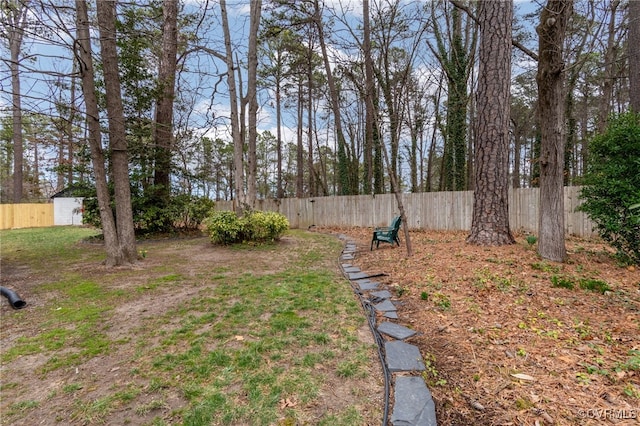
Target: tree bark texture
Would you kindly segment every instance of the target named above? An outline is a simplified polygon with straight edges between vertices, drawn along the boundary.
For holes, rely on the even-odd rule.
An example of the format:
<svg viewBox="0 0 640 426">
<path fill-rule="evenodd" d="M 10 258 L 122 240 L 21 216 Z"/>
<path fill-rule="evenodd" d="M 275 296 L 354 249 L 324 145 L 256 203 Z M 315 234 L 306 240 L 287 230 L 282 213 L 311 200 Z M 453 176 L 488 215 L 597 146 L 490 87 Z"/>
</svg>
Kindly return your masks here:
<svg viewBox="0 0 640 426">
<path fill-rule="evenodd" d="M 363 183 L 363 190 L 365 194 L 371 193 L 373 188 L 373 180 L 374 176 L 373 163 L 373 136 L 374 118 L 375 112 L 373 99 L 375 86 L 374 81 L 373 62 L 371 54 L 371 37 L 369 7 L 369 0 L 363 0 L 362 6 L 363 8 L 363 52 L 365 68 L 365 138 L 363 146 L 363 166 L 364 170 Z"/>
<path fill-rule="evenodd" d="M 620 0 L 613 0 L 609 6 L 610 14 L 608 26 L 607 45 L 604 57 L 604 74 L 602 84 L 602 98 L 599 105 L 597 130 L 600 134 L 605 130 L 609 115 L 611 111 L 611 102 L 613 98 L 614 76 L 614 67 L 618 44 L 615 39 L 616 33 L 616 15 L 617 9 L 620 4 Z"/>
<path fill-rule="evenodd" d="M 564 191 L 565 119 L 564 108 L 565 92 L 564 85 L 565 73 L 563 57 L 563 47 L 568 19 L 572 12 L 572 0 L 550 0 L 541 12 L 540 23 L 536 29 L 539 37 L 539 58 L 536 79 L 538 87 L 538 109 L 541 140 L 539 161 L 540 165 L 540 204 L 538 252 L 545 259 L 560 262 L 565 260 L 566 254 L 564 228 Z"/>
<path fill-rule="evenodd" d="M 95 86 L 93 61 L 91 48 L 90 31 L 86 0 L 76 0 L 76 18 L 77 32 L 75 46 L 79 67 L 86 114 L 86 122 L 88 129 L 88 140 L 96 187 L 97 197 L 106 254 L 106 266 L 114 266 L 121 263 L 121 258 L 115 221 L 111 207 L 111 199 L 107 183 L 107 176 L 104 151 L 102 147 L 98 103 Z"/>
<path fill-rule="evenodd" d="M 13 7 L 2 5 L 8 9 L 3 14 L 8 18 L 8 22 L 2 24 L 8 37 L 8 41 L 10 53 L 10 60 L 9 65 L 11 77 L 12 95 L 12 119 L 13 141 L 13 203 L 20 203 L 23 197 L 24 163 L 24 146 L 22 130 L 23 124 L 22 115 L 21 92 L 21 84 L 19 66 L 21 49 L 27 18 L 28 6 L 29 2 L 25 1 L 23 4 L 18 3 Z"/>
<path fill-rule="evenodd" d="M 628 8 L 629 12 L 629 33 L 628 38 L 629 73 L 630 91 L 630 102 L 631 110 L 636 113 L 640 113 L 640 0 L 630 0 Z"/>
<path fill-rule="evenodd" d="M 163 9 L 162 48 L 160 59 L 158 77 L 160 88 L 160 94 L 157 102 L 154 138 L 156 151 L 155 156 L 154 183 L 159 191 L 160 199 L 165 205 L 169 201 L 171 185 L 170 179 L 171 171 L 171 162 L 173 147 L 173 109 L 175 90 L 177 47 L 177 24 L 178 0 L 163 0 Z"/>
<path fill-rule="evenodd" d="M 260 23 L 262 0 L 252 0 L 250 3 L 250 27 L 248 57 L 248 75 L 247 90 L 248 106 L 249 110 L 248 115 L 248 155 L 247 197 L 248 202 L 253 209 L 257 196 L 256 186 L 257 174 L 256 142 L 257 140 L 257 125 L 258 103 L 257 97 L 258 37 L 258 32 Z"/>
<path fill-rule="evenodd" d="M 312 48 L 308 49 L 307 84 L 307 125 L 307 157 L 308 179 L 308 189 L 307 194 L 310 198 L 316 196 L 315 183 L 313 153 L 313 106 L 314 84 L 314 70 L 313 63 L 314 53 Z"/>
<path fill-rule="evenodd" d="M 304 170 L 303 163 L 304 165 L 303 154 L 303 116 L 304 111 L 303 90 L 302 81 L 301 78 L 298 82 L 297 101 L 297 117 L 298 121 L 297 130 L 297 139 L 296 162 L 296 197 L 301 199 L 304 195 L 303 189 L 304 187 Z"/>
<path fill-rule="evenodd" d="M 236 206 L 236 213 L 241 213 L 246 203 L 246 199 L 244 187 L 244 168 L 243 153 L 244 143 L 240 129 L 238 110 L 238 103 L 233 56 L 233 52 L 231 44 L 231 38 L 228 19 L 226 0 L 220 0 L 221 16 L 225 48 L 225 60 L 227 67 L 227 82 L 229 91 L 230 107 L 230 121 L 234 150 L 234 170 Z"/>
<path fill-rule="evenodd" d="M 283 180 L 283 171 L 282 164 L 283 160 L 282 147 L 282 110 L 281 87 L 281 79 L 278 78 L 275 89 L 276 107 L 277 151 L 277 188 L 276 197 L 279 199 L 284 197 Z"/>
<path fill-rule="evenodd" d="M 511 30 L 513 11 L 513 4 L 509 1 L 484 1 L 480 3 L 479 17 L 481 28 L 477 99 L 477 139 L 475 147 L 475 180 L 474 201 L 471 231 L 466 241 L 478 245 L 500 245 L 511 244 L 515 242 L 509 227 L 508 198 L 508 157 L 509 135 L 511 59 Z"/>
<path fill-rule="evenodd" d="M 97 2 L 97 18 L 100 36 L 100 44 L 105 86 L 105 93 L 108 123 L 109 141 L 111 152 L 112 170 L 114 186 L 114 196 L 116 211 L 116 226 L 122 264 L 134 263 L 137 259 L 137 252 L 131 200 L 131 192 L 129 174 L 129 159 L 124 120 L 124 111 L 122 102 L 116 39 L 116 0 L 102 0 Z"/>
<path fill-rule="evenodd" d="M 313 18 L 316 25 L 324 64 L 329 91 L 330 103 L 334 119 L 335 132 L 337 140 L 337 153 L 338 159 L 337 170 L 339 187 L 337 192 L 341 195 L 352 195 L 357 193 L 357 189 L 354 184 L 351 177 L 353 171 L 349 169 L 349 157 L 347 153 L 346 142 L 342 126 L 342 121 L 339 102 L 339 94 L 335 83 L 326 45 L 320 5 L 318 0 L 314 0 L 314 13 Z"/>
</svg>

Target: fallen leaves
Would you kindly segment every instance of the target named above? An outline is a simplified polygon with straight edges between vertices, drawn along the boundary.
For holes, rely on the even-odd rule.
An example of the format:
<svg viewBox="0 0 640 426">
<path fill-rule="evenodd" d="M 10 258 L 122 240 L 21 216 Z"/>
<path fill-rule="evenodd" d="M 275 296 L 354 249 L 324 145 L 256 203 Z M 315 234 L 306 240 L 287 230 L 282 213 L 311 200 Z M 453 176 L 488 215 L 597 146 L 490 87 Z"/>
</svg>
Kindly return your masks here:
<svg viewBox="0 0 640 426">
<path fill-rule="evenodd" d="M 297 400 L 296 402 L 295 398 L 284 398 L 280 400 L 280 409 L 290 408 L 291 407 L 295 407 L 297 404 Z"/>
<path fill-rule="evenodd" d="M 633 370 L 616 371 L 616 367 L 630 359 L 629 350 L 638 344 L 640 299 L 637 269 L 618 266 L 606 245 L 599 241 L 574 238 L 567 238 L 568 261 L 562 264 L 541 261 L 534 248 L 529 247 L 523 236 L 516 236 L 518 244 L 498 247 L 477 247 L 465 243 L 466 232 L 411 231 L 414 257 L 407 258 L 405 249 L 386 246 L 372 252 L 368 250 L 370 229 L 340 229 L 343 234 L 355 239 L 367 249 L 359 251 L 354 263 L 366 272 L 388 274 L 379 280 L 392 291 L 399 307 L 400 324 L 410 324 L 419 334 L 412 339 L 422 353 L 434 357 L 433 368 L 440 377 L 446 377 L 447 384 L 430 387 L 437 405 L 440 426 L 460 424 L 582 425 L 584 419 L 576 417 L 578 410 L 597 406 L 603 401 L 596 396 L 606 391 L 617 404 L 638 404 L 625 393 L 625 387 L 639 375 Z M 579 289 L 554 288 L 550 279 L 553 275 L 577 279 L 597 277 L 617 290 L 607 296 Z M 432 296 L 437 293 L 446 294 L 451 302 L 447 310 L 440 309 Z"/>
</svg>

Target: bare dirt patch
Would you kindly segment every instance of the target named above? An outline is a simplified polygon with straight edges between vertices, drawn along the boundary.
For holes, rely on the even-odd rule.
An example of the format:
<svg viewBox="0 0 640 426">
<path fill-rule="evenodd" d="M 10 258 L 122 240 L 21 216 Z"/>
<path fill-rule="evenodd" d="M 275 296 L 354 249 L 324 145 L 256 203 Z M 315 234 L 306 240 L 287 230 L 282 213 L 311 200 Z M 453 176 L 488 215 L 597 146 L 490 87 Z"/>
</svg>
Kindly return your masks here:
<svg viewBox="0 0 640 426">
<path fill-rule="evenodd" d="M 503 247 L 481 247 L 465 244 L 465 232 L 411 232 L 414 255 L 408 259 L 404 243 L 400 248 L 382 244 L 378 250 L 369 251 L 371 229 L 352 228 L 325 230 L 346 234 L 357 241 L 358 251 L 354 263 L 366 272 L 387 274 L 379 280 L 393 290 L 401 323 L 420 332 L 409 341 L 419 346 L 428 368 L 424 375 L 436 403 L 439 425 L 599 425 L 603 424 L 636 425 L 640 422 L 640 274 L 639 268 L 617 265 L 610 249 L 600 241 L 571 238 L 567 240 L 568 260 L 564 265 L 542 260 L 523 235 L 517 235 L 517 244 Z M 580 287 L 605 282 L 610 288 L 603 293 Z"/>
<path fill-rule="evenodd" d="M 22 355 L 0 366 L 1 389 L 0 424 L 6 425 L 115 424 L 154 424 L 161 417 L 165 424 L 180 424 L 180 416 L 175 414 L 190 403 L 175 387 L 165 388 L 151 377 L 137 371 L 148 361 L 144 351 L 157 345 L 162 338 L 181 325 L 168 320 L 155 332 L 158 340 L 149 339 L 143 348 L 137 338 L 149 332 L 150 323 L 157 327 L 157 319 L 200 297 L 204 297 L 228 277 L 245 275 L 260 276 L 285 269 L 291 259 L 297 259 L 302 246 L 309 243 L 303 239 L 287 236 L 282 239 L 277 246 L 247 251 L 212 246 L 206 238 L 193 238 L 180 241 L 157 241 L 140 244 L 138 248 L 146 258 L 131 268 L 109 268 L 92 261 L 76 263 L 70 269 L 80 278 L 99 282 L 103 290 L 123 294 L 105 317 L 100 329 L 111 342 L 116 342 L 108 352 L 79 362 L 75 365 L 45 372 L 41 370 L 52 356 L 51 352 Z M 46 270 L 35 270 L 19 263 L 2 261 L 2 285 L 18 289 L 20 295 L 28 304 L 27 308 L 14 312 L 3 298 L 0 308 L 2 319 L 0 342 L 3 354 L 19 339 L 37 335 L 56 325 L 46 323 L 47 313 L 56 309 L 60 294 L 41 291 L 42 286 L 61 277 L 64 266 L 58 265 Z M 360 369 L 367 374 L 348 378 L 338 377 L 333 368 L 319 364 L 317 368 L 327 368 L 325 381 L 313 406 L 307 408 L 309 418 L 319 418 L 353 405 L 371 425 L 379 418 L 382 405 L 381 373 L 375 351 L 371 348 L 371 362 Z M 304 407 L 304 403 L 293 398 L 280 402 L 282 412 L 291 407 Z M 319 266 L 333 268 L 338 275 L 338 252 Z M 84 243 L 82 247 L 88 254 L 102 250 L 101 245 Z M 180 284 L 162 286 L 162 279 L 169 274 Z M 216 348 L 239 343 L 232 339 L 228 342 L 211 342 Z M 371 336 L 358 330 L 364 344 L 372 344 Z M 101 414 L 101 403 L 109 407 L 108 420 Z M 160 280 L 160 287 L 154 287 L 154 280 Z M 232 305 L 239 300 L 226 300 Z M 66 349 L 61 347 L 58 353 L 63 354 Z M 292 358 L 301 354 L 291 353 Z M 194 311 L 193 316 L 203 314 Z M 177 276 L 186 277 L 182 281 Z"/>
</svg>

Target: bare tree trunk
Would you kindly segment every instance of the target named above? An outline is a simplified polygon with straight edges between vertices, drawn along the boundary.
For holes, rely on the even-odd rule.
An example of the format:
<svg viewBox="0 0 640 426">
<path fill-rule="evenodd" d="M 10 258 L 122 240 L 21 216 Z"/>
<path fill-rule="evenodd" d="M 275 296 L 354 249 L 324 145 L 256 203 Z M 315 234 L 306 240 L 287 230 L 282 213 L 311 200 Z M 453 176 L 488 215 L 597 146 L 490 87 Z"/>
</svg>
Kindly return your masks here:
<svg viewBox="0 0 640 426">
<path fill-rule="evenodd" d="M 561 262 L 566 258 L 564 227 L 564 196 L 563 185 L 564 179 L 565 131 L 564 102 L 565 98 L 563 48 L 567 23 L 572 11 L 572 0 L 550 0 L 541 12 L 540 23 L 536 29 L 539 36 L 539 58 L 536 79 L 538 86 L 538 109 L 541 138 L 540 167 L 540 204 L 538 252 L 545 259 Z"/>
<path fill-rule="evenodd" d="M 27 21 L 27 16 L 29 1 L 19 2 L 13 7 L 4 6 L 3 16 L 7 18 L 7 22 L 3 22 L 4 32 L 8 37 L 8 41 L 11 57 L 9 66 L 11 75 L 12 97 L 12 118 L 13 140 L 13 203 L 21 203 L 23 195 L 24 163 L 24 145 L 22 134 L 22 123 L 21 86 L 19 67 L 21 46 Z"/>
<path fill-rule="evenodd" d="M 178 33 L 177 26 L 178 0 L 163 0 L 163 7 L 162 47 L 159 65 L 158 79 L 160 86 L 160 95 L 157 102 L 155 126 L 154 125 L 155 159 L 154 182 L 161 200 L 164 204 L 169 202 L 171 186 L 170 178 L 171 172 L 171 162 L 173 147 L 173 109 L 175 89 L 177 47 L 177 39 Z"/>
<path fill-rule="evenodd" d="M 282 120 L 281 89 L 280 80 L 277 81 L 275 92 L 276 102 L 277 140 L 277 191 L 276 195 L 279 200 L 284 197 L 282 173 L 283 172 L 282 167 L 283 156 L 282 151 Z"/>
<path fill-rule="evenodd" d="M 466 190 L 474 190 L 475 188 L 474 165 L 475 167 L 474 158 L 474 148 L 476 141 L 476 126 L 467 126 L 467 156 L 468 154 L 466 173 Z M 473 123 L 477 120 L 476 113 L 476 105 L 473 96 L 470 96 L 468 110 L 469 121 Z M 471 87 L 475 87 L 475 74 L 470 72 Z M 474 60 L 470 60 L 470 63 L 474 63 Z"/>
<path fill-rule="evenodd" d="M 336 87 L 325 41 L 322 18 L 318 0 L 313 0 L 314 12 L 313 16 L 318 32 L 319 39 L 326 75 L 329 93 L 331 108 L 334 118 L 334 124 L 337 141 L 338 164 L 337 171 L 338 172 L 339 192 L 342 195 L 350 195 L 355 193 L 358 188 L 354 188 L 354 184 L 351 177 L 353 171 L 349 170 L 349 158 L 346 151 L 346 142 L 342 126 L 342 122 L 340 110 L 338 89 Z"/>
<path fill-rule="evenodd" d="M 307 81 L 307 102 L 308 106 L 307 111 L 307 148 L 308 186 L 307 194 L 311 197 L 315 196 L 315 182 L 314 175 L 313 152 L 313 83 L 314 79 L 313 72 L 313 57 L 315 53 L 311 48 L 308 52 Z"/>
<path fill-rule="evenodd" d="M 71 122 L 71 117 L 69 116 L 61 120 L 60 124 L 55 126 L 56 130 L 58 133 L 58 143 L 55 144 L 57 152 L 56 182 L 55 191 L 59 191 L 63 189 L 65 185 L 64 181 L 65 177 L 65 150 L 69 145 L 69 141 L 71 138 L 72 127 Z M 55 104 L 59 104 L 61 109 L 61 116 L 62 116 L 64 108 L 62 104 L 62 99 L 57 99 Z M 69 111 L 72 111 L 71 107 L 69 107 Z M 73 98 L 73 93 L 71 93 L 71 97 Z M 72 85 L 70 89 L 74 89 Z M 75 62 L 74 67 L 75 69 Z"/>
<path fill-rule="evenodd" d="M 243 153 L 244 143 L 240 129 L 238 113 L 238 102 L 235 78 L 235 72 L 231 42 L 231 38 L 228 19 L 226 0 L 220 0 L 220 6 L 225 48 L 225 59 L 227 67 L 227 81 L 229 90 L 231 131 L 234 147 L 234 169 L 235 189 L 237 202 L 235 205 L 236 213 L 240 214 L 243 210 L 246 203 L 246 199 L 244 187 L 244 168 Z"/>
<path fill-rule="evenodd" d="M 514 132 L 513 136 L 514 142 L 514 153 L 513 166 L 512 185 L 513 189 L 520 188 L 520 173 L 521 153 L 522 141 L 523 137 L 518 126 L 514 124 Z"/>
<path fill-rule="evenodd" d="M 76 81 L 77 63 L 75 60 L 73 66 L 74 71 L 71 80 L 71 95 L 68 120 L 66 129 L 67 133 L 67 184 L 69 185 L 73 184 L 74 168 L 74 132 L 73 128 L 76 120 L 77 107 L 76 106 Z"/>
<path fill-rule="evenodd" d="M 632 111 L 636 113 L 640 113 L 640 1 L 636 0 L 631 0 L 628 7 L 629 15 L 628 55 L 629 59 L 629 73 L 630 95 L 630 106 Z"/>
<path fill-rule="evenodd" d="M 427 170 L 427 175 L 425 187 L 425 192 L 430 192 L 434 190 L 433 179 L 433 170 L 436 157 L 437 130 L 441 127 L 440 120 L 440 114 L 439 110 L 443 84 L 444 79 L 444 75 L 441 74 L 439 78 L 437 92 L 433 98 L 434 108 L 434 120 L 430 144 L 428 151 Z"/>
<path fill-rule="evenodd" d="M 390 179 L 391 187 L 396 199 L 401 218 L 401 221 L 403 229 L 403 233 L 406 241 L 407 257 L 413 256 L 413 251 L 411 242 L 406 214 L 402 198 L 402 193 L 399 187 L 396 176 L 393 172 L 390 161 L 389 156 L 385 147 L 382 147 L 383 156 L 388 172 Z"/>
<path fill-rule="evenodd" d="M 129 174 L 128 151 L 124 120 L 124 114 L 118 65 L 118 60 L 116 40 L 116 0 L 102 0 L 97 2 L 97 18 L 99 29 L 102 61 L 104 76 L 109 135 L 109 145 L 111 149 L 112 168 L 114 184 L 114 195 L 116 211 L 116 222 L 121 264 L 134 263 L 137 259 L 137 253 L 134 228 Z"/>
<path fill-rule="evenodd" d="M 57 153 L 57 164 L 56 179 L 55 192 L 60 191 L 64 188 L 65 184 L 64 180 L 65 176 L 64 170 L 65 156 L 65 149 L 66 131 L 62 130 L 59 134 L 60 142 L 56 147 Z"/>
<path fill-rule="evenodd" d="M 248 165 L 247 188 L 247 199 L 250 206 L 255 208 L 256 196 L 257 164 L 256 152 L 258 103 L 257 96 L 257 67 L 258 63 L 257 52 L 257 36 L 260 23 L 262 0 L 252 0 L 250 3 L 250 26 L 248 56 L 248 71 L 247 94 L 249 107 L 248 120 Z"/>
<path fill-rule="evenodd" d="M 615 24 L 616 12 L 621 0 L 613 0 L 609 7 L 611 13 L 608 24 L 607 47 L 604 56 L 604 77 L 602 83 L 602 96 L 600 100 L 599 107 L 597 127 L 598 132 L 604 132 L 611 109 L 611 102 L 613 95 L 613 83 L 614 69 L 617 46 L 615 38 Z"/>
<path fill-rule="evenodd" d="M 329 195 L 328 187 L 328 183 L 326 161 L 326 154 L 321 149 L 317 133 L 317 129 L 318 128 L 314 127 L 314 139 L 316 147 L 316 151 L 318 154 L 318 160 L 320 172 L 316 174 L 317 178 L 316 181 L 318 184 L 317 186 L 323 191 L 316 191 L 316 195 L 325 196 Z M 314 109 L 314 116 L 317 112 Z M 314 118 L 314 123 L 317 122 Z"/>
<path fill-rule="evenodd" d="M 34 152 L 33 169 L 32 178 L 29 180 L 31 189 L 30 192 L 33 196 L 40 196 L 41 190 L 40 192 L 39 171 L 39 158 L 40 160 L 38 149 L 38 143 L 37 140 L 34 144 Z"/>
<path fill-rule="evenodd" d="M 500 245 L 511 244 L 515 242 L 509 228 L 508 195 L 508 164 L 511 58 L 511 31 L 513 12 L 513 2 L 485 1 L 480 3 L 479 18 L 481 29 L 477 99 L 477 139 L 475 147 L 475 184 L 472 223 L 470 234 L 466 241 L 478 245 Z"/>
<path fill-rule="evenodd" d="M 95 87 L 93 60 L 92 56 L 89 23 L 86 0 L 76 0 L 76 22 L 77 28 L 76 53 L 79 63 L 79 69 L 86 112 L 86 122 L 88 129 L 88 139 L 95 180 L 98 204 L 106 254 L 106 266 L 113 266 L 121 263 L 121 258 L 115 221 L 111 207 L 111 199 L 107 183 L 107 174 L 105 164 L 105 157 L 102 147 L 102 139 L 100 126 L 98 104 Z"/>
<path fill-rule="evenodd" d="M 303 198 L 303 177 L 304 175 L 303 150 L 303 99 L 302 80 L 299 80 L 298 84 L 297 103 L 297 116 L 298 120 L 297 127 L 297 140 L 296 163 L 296 198 Z"/>
<path fill-rule="evenodd" d="M 363 52 L 365 68 L 365 130 L 364 151 L 364 184 L 363 189 L 365 194 L 373 193 L 374 166 L 373 168 L 374 126 L 376 112 L 373 99 L 375 92 L 373 62 L 371 55 L 371 37 L 369 7 L 369 0 L 363 0 Z"/>
</svg>

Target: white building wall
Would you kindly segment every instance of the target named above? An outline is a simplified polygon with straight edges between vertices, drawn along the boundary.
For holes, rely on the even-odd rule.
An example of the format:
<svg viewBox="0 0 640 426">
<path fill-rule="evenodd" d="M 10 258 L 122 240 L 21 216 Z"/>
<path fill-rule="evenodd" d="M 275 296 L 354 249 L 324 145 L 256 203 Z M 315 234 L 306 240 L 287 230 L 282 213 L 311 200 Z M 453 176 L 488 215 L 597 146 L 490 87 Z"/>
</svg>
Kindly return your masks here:
<svg viewBox="0 0 640 426">
<path fill-rule="evenodd" d="M 53 199 L 54 209 L 54 225 L 82 225 L 82 213 L 83 199 L 82 197 L 74 198 L 69 198 L 57 197 Z"/>
</svg>

